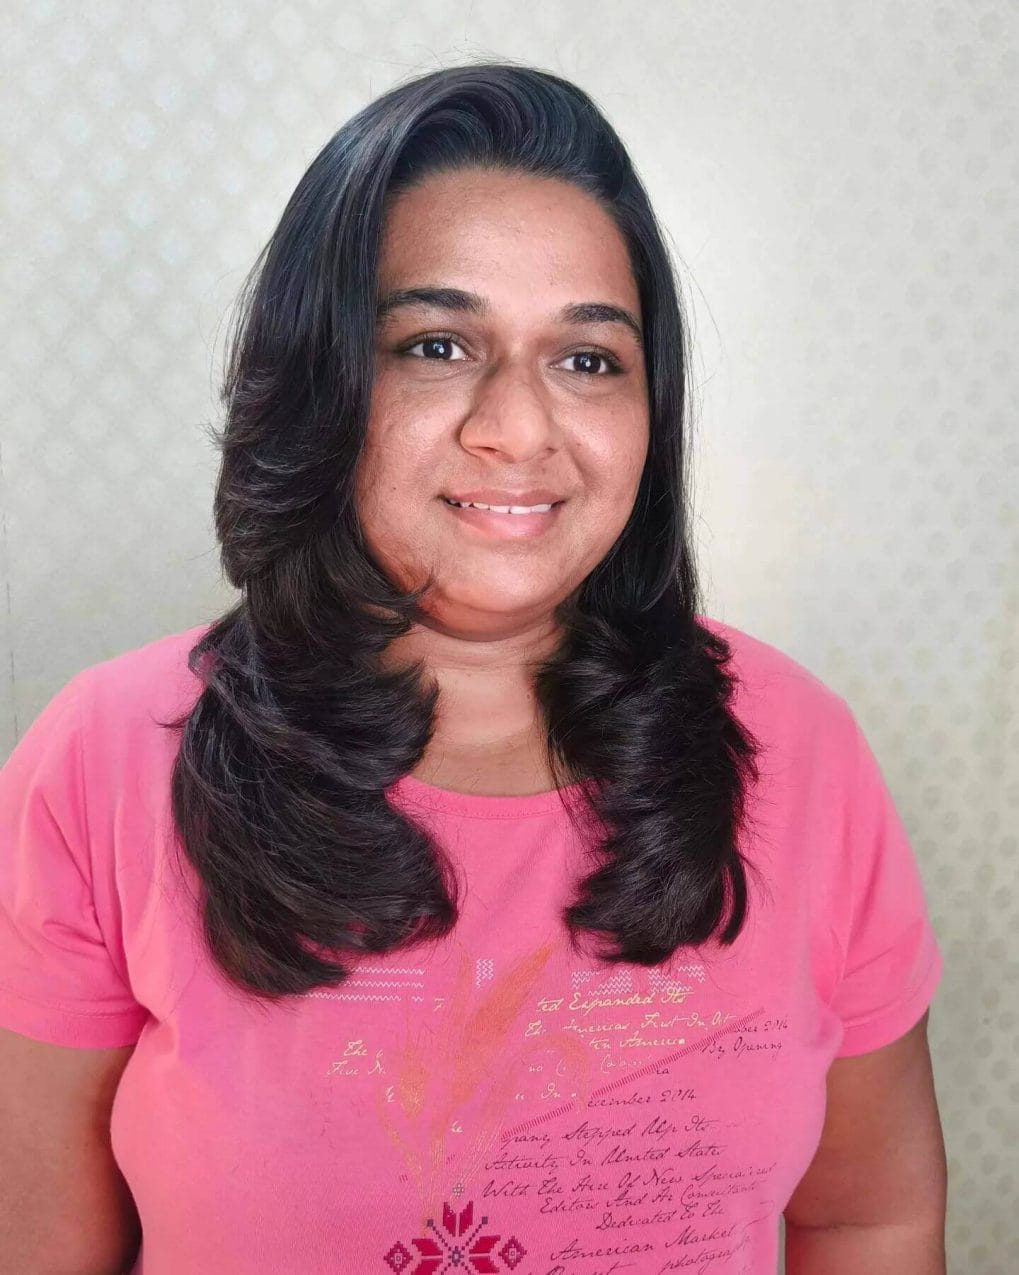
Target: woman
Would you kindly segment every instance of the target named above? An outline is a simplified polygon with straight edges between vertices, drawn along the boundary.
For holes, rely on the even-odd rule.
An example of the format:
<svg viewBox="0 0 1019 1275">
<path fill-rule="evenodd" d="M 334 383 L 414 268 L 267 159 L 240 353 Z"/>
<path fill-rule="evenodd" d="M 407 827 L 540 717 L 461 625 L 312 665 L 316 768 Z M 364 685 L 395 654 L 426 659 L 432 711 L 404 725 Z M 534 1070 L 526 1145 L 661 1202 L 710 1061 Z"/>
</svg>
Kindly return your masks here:
<svg viewBox="0 0 1019 1275">
<path fill-rule="evenodd" d="M 783 1211 L 791 1272 L 943 1272 L 944 1157 L 926 1041 L 926 1013 L 942 968 L 911 849 L 873 756 L 846 702 L 782 652 L 701 613 L 688 534 L 686 340 L 669 259 L 645 193 L 617 136 L 586 95 L 566 80 L 509 63 L 431 73 L 381 96 L 339 130 L 303 176 L 252 276 L 228 365 L 216 521 L 226 573 L 241 597 L 225 616 L 83 670 L 42 710 L 2 771 L 2 917 L 5 1143 L 5 1221 L 16 1270 L 124 1270 L 166 1275 L 188 1272 L 774 1272 Z"/>
</svg>

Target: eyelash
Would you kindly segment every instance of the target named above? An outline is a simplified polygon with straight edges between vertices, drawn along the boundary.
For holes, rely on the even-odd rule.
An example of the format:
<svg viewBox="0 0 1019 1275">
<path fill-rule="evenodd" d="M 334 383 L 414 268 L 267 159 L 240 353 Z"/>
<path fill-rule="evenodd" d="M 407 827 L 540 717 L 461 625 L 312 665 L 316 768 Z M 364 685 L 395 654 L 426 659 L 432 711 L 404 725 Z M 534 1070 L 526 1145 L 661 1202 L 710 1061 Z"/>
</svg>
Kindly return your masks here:
<svg viewBox="0 0 1019 1275">
<path fill-rule="evenodd" d="M 615 375 L 623 372 L 623 367 L 619 360 L 607 352 L 593 348 L 587 348 L 569 353 L 563 358 L 571 358 L 583 354 L 592 354 L 605 361 L 609 369 L 608 373 L 576 373 L 595 380 L 600 375 Z M 459 344 L 455 335 L 447 332 L 434 332 L 419 337 L 399 349 L 399 354 L 409 354 L 410 350 L 421 344 L 431 341 L 447 341 L 455 344 Z M 437 362 L 448 362 L 451 360 L 430 360 Z"/>
</svg>

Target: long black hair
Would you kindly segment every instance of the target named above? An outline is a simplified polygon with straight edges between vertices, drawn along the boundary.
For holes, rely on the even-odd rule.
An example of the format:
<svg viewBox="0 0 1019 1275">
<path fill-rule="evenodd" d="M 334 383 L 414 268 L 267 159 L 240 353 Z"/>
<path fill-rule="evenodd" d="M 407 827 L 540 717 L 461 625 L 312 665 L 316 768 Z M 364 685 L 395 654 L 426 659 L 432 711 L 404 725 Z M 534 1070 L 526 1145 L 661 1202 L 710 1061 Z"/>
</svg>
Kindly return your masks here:
<svg viewBox="0 0 1019 1275">
<path fill-rule="evenodd" d="M 671 259 L 645 191 L 619 137 L 585 92 L 558 76 L 508 61 L 448 67 L 401 84 L 374 100 L 335 132 L 304 173 L 242 289 L 221 395 L 226 411 L 214 512 L 224 571 L 241 596 L 190 649 L 189 666 L 202 685 L 193 709 L 167 726 L 182 732 L 172 775 L 172 809 L 181 844 L 202 885 L 202 929 L 214 959 L 234 985 L 270 1001 L 343 982 L 357 953 L 379 953 L 437 939 L 456 925 L 458 885 L 442 847 L 387 799 L 386 789 L 417 764 L 430 739 L 438 691 L 421 667 L 383 670 L 378 655 L 414 623 L 423 591 L 400 593 L 367 552 L 352 495 L 371 400 L 380 237 L 388 199 L 437 172 L 479 165 L 563 180 L 590 194 L 612 216 L 625 242 L 640 296 L 650 413 L 650 446 L 631 517 L 608 554 L 557 612 L 563 640 L 536 672 L 535 688 L 545 724 L 549 765 L 560 789 L 580 785 L 598 833 L 592 870 L 562 914 L 571 942 L 598 935 L 597 960 L 658 964 L 680 946 L 735 941 L 747 913 L 746 859 L 739 847 L 759 745 L 731 712 L 731 652 L 720 635 L 699 622 L 700 602 L 690 542 L 688 340 Z"/>
</svg>

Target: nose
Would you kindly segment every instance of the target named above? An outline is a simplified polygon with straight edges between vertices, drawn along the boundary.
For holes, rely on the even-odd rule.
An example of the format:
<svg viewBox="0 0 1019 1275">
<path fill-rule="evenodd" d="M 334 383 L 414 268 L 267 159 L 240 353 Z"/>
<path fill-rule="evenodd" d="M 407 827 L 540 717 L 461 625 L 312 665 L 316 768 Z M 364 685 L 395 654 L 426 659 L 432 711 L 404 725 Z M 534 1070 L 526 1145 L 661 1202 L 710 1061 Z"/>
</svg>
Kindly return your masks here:
<svg viewBox="0 0 1019 1275">
<path fill-rule="evenodd" d="M 496 366 L 479 382 L 468 414 L 459 431 L 460 442 L 466 450 L 519 462 L 527 461 L 554 449 L 557 445 L 558 431 L 545 388 L 537 375 L 519 363 L 509 362 Z"/>
</svg>

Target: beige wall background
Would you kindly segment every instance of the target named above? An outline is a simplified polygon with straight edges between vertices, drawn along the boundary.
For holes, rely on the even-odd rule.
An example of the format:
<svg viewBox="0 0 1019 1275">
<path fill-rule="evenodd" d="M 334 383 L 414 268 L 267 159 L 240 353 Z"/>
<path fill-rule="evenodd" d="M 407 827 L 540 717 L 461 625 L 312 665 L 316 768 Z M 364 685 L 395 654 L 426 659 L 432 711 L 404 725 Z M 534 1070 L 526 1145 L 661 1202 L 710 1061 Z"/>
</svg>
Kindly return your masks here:
<svg viewBox="0 0 1019 1275">
<path fill-rule="evenodd" d="M 950 1162 L 950 1271 L 996 1275 L 1019 1270 L 1019 722 L 1019 530 L 1017 129 L 1019 10 L 1016 0 L 824 0 L 506 3 L 164 2 L 12 2 L 0 20 L 6 66 L 0 108 L 4 149 L 0 483 L 0 748 L 4 756 L 50 695 L 80 667 L 214 615 L 231 597 L 220 578 L 209 514 L 215 463 L 202 423 L 219 417 L 215 394 L 225 322 L 241 280 L 314 152 L 355 109 L 400 78 L 466 59 L 516 57 L 574 79 L 597 99 L 629 145 L 680 258 L 696 342 L 698 543 L 712 613 L 785 649 L 849 699 L 876 751 L 916 849 L 947 968 L 929 1027 Z"/>
</svg>

